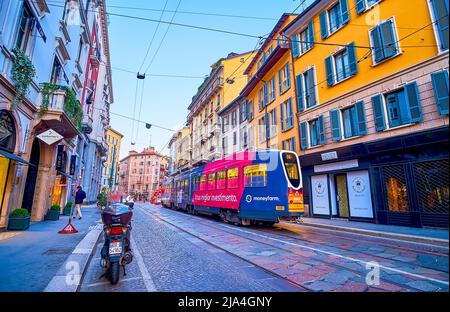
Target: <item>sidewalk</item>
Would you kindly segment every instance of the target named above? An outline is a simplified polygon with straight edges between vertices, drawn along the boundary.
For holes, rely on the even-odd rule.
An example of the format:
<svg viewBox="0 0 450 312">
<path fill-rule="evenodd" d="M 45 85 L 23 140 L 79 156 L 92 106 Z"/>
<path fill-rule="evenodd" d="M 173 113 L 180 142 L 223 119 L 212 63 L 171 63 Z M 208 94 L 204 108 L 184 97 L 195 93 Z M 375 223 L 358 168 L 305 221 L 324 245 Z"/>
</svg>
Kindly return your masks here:
<svg viewBox="0 0 450 312">
<path fill-rule="evenodd" d="M 62 235 L 57 233 L 68 223 L 68 216 L 61 216 L 59 221 L 51 221 L 35 222 L 31 224 L 29 229 L 25 231 L 0 233 L 0 292 L 33 291 L 43 291 L 61 267 L 77 246 L 100 218 L 100 213 L 95 206 L 86 206 L 82 208 L 83 220 L 73 219 L 72 223 L 79 232 L 76 234 Z"/>
<path fill-rule="evenodd" d="M 430 244 L 447 247 L 449 246 L 449 233 L 448 229 L 418 228 L 399 226 L 378 224 L 362 222 L 350 221 L 342 219 L 325 219 L 304 217 L 301 224 L 303 225 L 327 229 L 373 236 L 396 239 L 418 243 Z"/>
</svg>

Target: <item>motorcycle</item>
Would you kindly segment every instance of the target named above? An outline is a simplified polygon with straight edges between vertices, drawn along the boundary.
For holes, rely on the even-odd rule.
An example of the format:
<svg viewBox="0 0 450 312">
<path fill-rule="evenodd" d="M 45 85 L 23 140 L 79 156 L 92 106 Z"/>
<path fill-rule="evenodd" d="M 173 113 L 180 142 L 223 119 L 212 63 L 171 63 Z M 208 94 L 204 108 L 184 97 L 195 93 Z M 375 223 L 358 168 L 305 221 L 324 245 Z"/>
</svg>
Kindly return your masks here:
<svg viewBox="0 0 450 312">
<path fill-rule="evenodd" d="M 107 206 L 102 212 L 101 215 L 104 226 L 103 230 L 105 242 L 101 252 L 101 263 L 102 267 L 106 268 L 106 272 L 102 276 L 107 276 L 113 286 L 118 283 L 120 276 L 120 267 L 124 268 L 123 269 L 124 276 L 126 276 L 125 266 L 132 262 L 133 256 L 130 245 L 131 219 L 133 214 L 132 209 L 130 206 L 119 203 L 115 203 Z"/>
</svg>

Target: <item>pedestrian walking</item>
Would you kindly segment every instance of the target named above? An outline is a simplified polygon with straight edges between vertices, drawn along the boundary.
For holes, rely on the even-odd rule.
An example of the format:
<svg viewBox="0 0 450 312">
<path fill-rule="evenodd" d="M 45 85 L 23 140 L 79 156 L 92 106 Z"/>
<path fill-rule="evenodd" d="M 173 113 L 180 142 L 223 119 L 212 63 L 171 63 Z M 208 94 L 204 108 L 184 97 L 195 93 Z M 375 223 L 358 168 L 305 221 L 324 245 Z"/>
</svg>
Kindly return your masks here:
<svg viewBox="0 0 450 312">
<path fill-rule="evenodd" d="M 85 192 L 80 185 L 77 187 L 77 191 L 75 195 L 75 199 L 76 211 L 74 216 L 72 217 L 75 218 L 76 218 L 77 214 L 79 217 L 79 219 L 82 219 L 81 206 L 82 205 L 85 198 L 87 197 Z"/>
</svg>

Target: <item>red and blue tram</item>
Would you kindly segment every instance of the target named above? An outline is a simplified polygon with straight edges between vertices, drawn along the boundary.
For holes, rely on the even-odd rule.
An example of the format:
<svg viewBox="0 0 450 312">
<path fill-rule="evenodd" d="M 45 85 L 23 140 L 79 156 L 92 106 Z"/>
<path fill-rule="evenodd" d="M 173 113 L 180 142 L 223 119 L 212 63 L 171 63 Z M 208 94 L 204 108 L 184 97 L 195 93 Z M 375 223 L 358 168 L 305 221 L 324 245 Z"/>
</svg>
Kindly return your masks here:
<svg viewBox="0 0 450 312">
<path fill-rule="evenodd" d="M 203 214 L 220 216 L 225 222 L 244 225 L 249 225 L 257 223 L 273 224 L 282 219 L 290 219 L 300 217 L 304 211 L 302 182 L 298 156 L 292 151 L 264 150 L 263 151 L 245 152 L 237 153 L 225 158 L 192 169 L 169 178 L 164 186 L 165 192 L 162 198 L 162 206 L 183 210 L 195 214 Z"/>
</svg>

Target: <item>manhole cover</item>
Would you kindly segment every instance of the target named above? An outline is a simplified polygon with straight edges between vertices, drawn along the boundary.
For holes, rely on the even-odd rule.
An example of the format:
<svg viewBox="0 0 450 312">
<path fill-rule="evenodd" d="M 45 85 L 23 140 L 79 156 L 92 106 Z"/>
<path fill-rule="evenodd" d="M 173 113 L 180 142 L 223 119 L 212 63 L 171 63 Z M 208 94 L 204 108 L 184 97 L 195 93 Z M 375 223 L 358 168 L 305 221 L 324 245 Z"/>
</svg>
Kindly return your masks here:
<svg viewBox="0 0 450 312">
<path fill-rule="evenodd" d="M 70 254 L 72 251 L 72 249 L 50 249 L 43 253 L 43 255 L 51 255 L 66 254 Z"/>
</svg>

